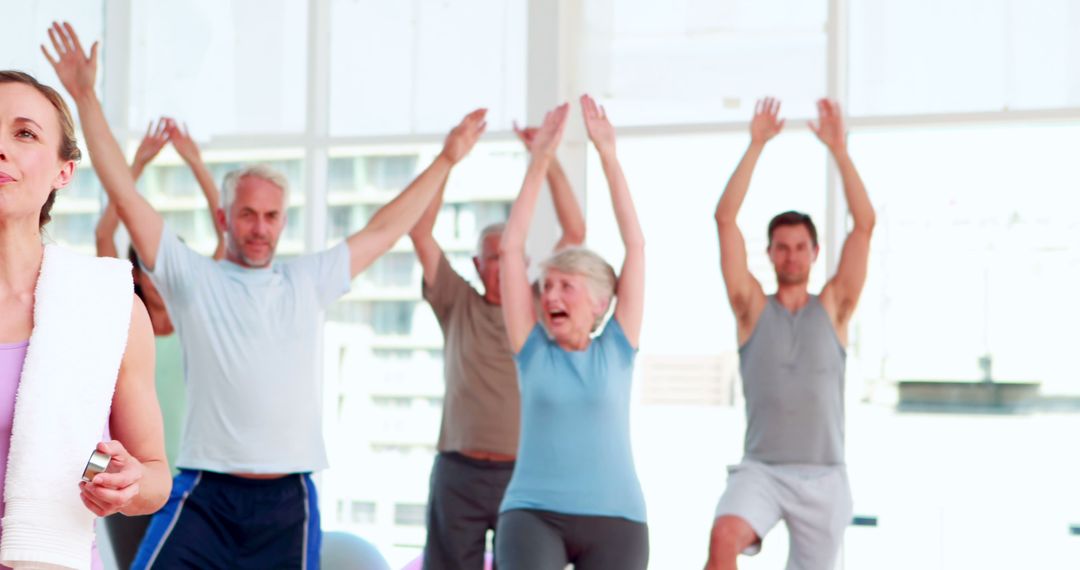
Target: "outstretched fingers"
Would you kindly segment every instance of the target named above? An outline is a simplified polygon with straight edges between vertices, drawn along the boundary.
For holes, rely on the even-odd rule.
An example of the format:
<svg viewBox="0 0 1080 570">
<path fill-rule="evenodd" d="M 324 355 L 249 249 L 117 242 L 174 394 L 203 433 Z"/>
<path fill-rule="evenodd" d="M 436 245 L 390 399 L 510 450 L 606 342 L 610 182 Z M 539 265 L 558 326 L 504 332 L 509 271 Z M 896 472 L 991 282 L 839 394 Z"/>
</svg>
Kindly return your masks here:
<svg viewBox="0 0 1080 570">
<path fill-rule="evenodd" d="M 84 55 L 85 53 L 77 34 L 71 24 L 65 21 L 62 25 L 65 41 L 65 45 L 69 47 L 69 51 L 74 51 L 80 55 Z"/>
<path fill-rule="evenodd" d="M 50 40 L 57 55 L 57 60 L 63 59 L 67 52 L 61 39 L 58 25 L 54 23 L 48 30 L 48 35 Z"/>
<path fill-rule="evenodd" d="M 475 110 L 467 115 L 463 123 L 469 131 L 471 135 L 478 137 L 485 131 L 487 126 L 486 118 L 487 108 L 481 108 Z"/>
<path fill-rule="evenodd" d="M 553 154 L 559 143 L 566 123 L 569 107 L 568 103 L 565 103 L 546 113 L 543 122 L 536 132 L 533 140 L 534 148 L 534 152 L 549 155 Z"/>
<path fill-rule="evenodd" d="M 43 54 L 50 64 L 55 68 L 59 64 L 59 60 L 54 58 L 43 43 L 42 45 L 41 43 L 40 48 Z"/>
</svg>

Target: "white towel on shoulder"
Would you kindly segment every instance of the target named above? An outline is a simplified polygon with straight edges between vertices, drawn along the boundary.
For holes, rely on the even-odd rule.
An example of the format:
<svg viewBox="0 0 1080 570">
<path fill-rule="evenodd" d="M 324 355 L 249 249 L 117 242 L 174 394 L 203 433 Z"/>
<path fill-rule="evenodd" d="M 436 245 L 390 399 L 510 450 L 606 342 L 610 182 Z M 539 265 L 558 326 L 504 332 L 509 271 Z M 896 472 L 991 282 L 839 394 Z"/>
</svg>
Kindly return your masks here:
<svg viewBox="0 0 1080 570">
<path fill-rule="evenodd" d="M 35 292 L 34 324 L 17 394 L 4 490 L 5 510 L 0 548 L 0 563 L 16 568 L 90 568 L 95 516 L 81 503 L 78 483 L 86 463 L 99 441 L 108 420 L 112 398 L 129 331 L 133 288 L 130 263 L 125 260 L 91 257 L 50 245 L 46 246 Z"/>
</svg>

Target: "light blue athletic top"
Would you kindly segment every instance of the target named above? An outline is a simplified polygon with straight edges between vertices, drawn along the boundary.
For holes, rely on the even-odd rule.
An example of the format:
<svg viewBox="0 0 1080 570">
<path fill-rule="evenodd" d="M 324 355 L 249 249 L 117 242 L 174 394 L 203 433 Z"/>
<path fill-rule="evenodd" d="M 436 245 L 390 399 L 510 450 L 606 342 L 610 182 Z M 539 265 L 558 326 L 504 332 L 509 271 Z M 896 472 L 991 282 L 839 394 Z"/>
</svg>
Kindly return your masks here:
<svg viewBox="0 0 1080 570">
<path fill-rule="evenodd" d="M 314 374 L 323 355 L 316 346 L 323 325 L 322 312 L 350 288 L 350 258 L 345 243 L 325 251 L 302 256 L 261 269 L 248 269 L 225 260 L 217 261 L 192 251 L 167 227 L 163 229 L 154 269 L 149 275 L 163 297 L 182 345 L 186 394 L 183 435 L 177 466 L 184 468 L 230 473 L 292 473 L 318 471 L 327 465 L 322 429 L 321 379 Z"/>
<path fill-rule="evenodd" d="M 566 351 L 549 338 L 539 323 L 534 327 L 520 352 L 515 355 L 521 394 L 521 430 L 517 462 L 500 510 L 533 509 L 576 515 L 619 517 L 642 523 L 646 522 L 646 508 L 634 465 L 629 434 L 629 410 L 634 359 L 637 351 L 630 344 L 618 322 L 612 318 L 602 333 L 583 351 Z"/>
</svg>

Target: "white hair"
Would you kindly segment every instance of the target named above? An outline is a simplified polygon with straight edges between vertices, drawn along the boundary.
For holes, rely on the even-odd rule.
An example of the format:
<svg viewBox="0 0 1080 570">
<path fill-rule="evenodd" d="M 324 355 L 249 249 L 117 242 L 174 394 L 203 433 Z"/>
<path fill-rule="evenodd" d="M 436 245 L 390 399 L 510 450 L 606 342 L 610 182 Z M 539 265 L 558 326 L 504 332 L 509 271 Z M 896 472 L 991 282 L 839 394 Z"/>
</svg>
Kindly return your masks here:
<svg viewBox="0 0 1080 570">
<path fill-rule="evenodd" d="M 478 238 L 476 252 L 476 256 L 483 256 L 483 248 L 486 238 L 492 235 L 505 233 L 505 223 L 493 223 L 483 228 L 480 233 Z"/>
<path fill-rule="evenodd" d="M 221 207 L 228 213 L 236 196 L 236 189 L 241 179 L 245 177 L 255 177 L 275 185 L 282 189 L 284 196 L 284 202 L 286 209 L 288 205 L 289 186 L 287 177 L 279 171 L 265 164 L 256 164 L 228 172 L 225 176 L 222 187 L 222 202 Z"/>
<path fill-rule="evenodd" d="M 554 270 L 564 273 L 584 276 L 589 293 L 593 300 L 601 302 L 605 307 L 604 311 L 597 317 L 592 328 L 593 332 L 601 325 L 616 291 L 617 277 L 614 268 L 599 255 L 585 247 L 570 247 L 557 252 L 541 263 L 541 280 L 545 280 L 549 270 Z"/>
</svg>

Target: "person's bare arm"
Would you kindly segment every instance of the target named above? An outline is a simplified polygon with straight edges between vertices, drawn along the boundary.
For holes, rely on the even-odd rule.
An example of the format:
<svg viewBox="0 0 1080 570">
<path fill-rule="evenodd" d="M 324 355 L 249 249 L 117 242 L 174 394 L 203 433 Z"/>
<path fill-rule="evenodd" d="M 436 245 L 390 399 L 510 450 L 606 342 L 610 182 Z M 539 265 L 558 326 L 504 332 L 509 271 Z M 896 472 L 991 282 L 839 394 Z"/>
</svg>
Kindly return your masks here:
<svg viewBox="0 0 1080 570">
<path fill-rule="evenodd" d="M 573 192 L 570 182 L 557 157 L 553 157 L 546 173 L 546 179 L 551 192 L 556 214 L 562 233 L 555 247 L 556 251 L 569 247 L 579 246 L 584 243 L 586 235 L 586 222 L 581 208 Z M 529 153 L 532 154 L 532 143 L 537 131 L 536 127 L 519 128 L 514 122 L 513 129 Z"/>
<path fill-rule="evenodd" d="M 624 261 L 618 277 L 614 317 L 622 328 L 632 347 L 638 348 L 643 314 L 645 283 L 645 241 L 625 176 L 617 158 L 615 147 L 615 132 L 604 110 L 589 95 L 582 95 L 581 104 L 585 123 L 589 136 L 600 156 L 601 162 L 608 184 L 616 220 L 625 249 Z"/>
<path fill-rule="evenodd" d="M 833 101 L 823 99 L 818 102 L 819 119 L 817 123 L 810 123 L 810 128 L 826 146 L 835 160 L 842 179 L 844 194 L 853 222 L 853 227 L 845 240 L 836 274 L 831 278 L 822 294 L 826 301 L 835 307 L 837 323 L 843 325 L 849 320 L 864 286 L 868 269 L 870 244 L 876 220 L 876 215 L 865 187 L 847 150 L 845 126 L 839 105 Z"/>
<path fill-rule="evenodd" d="M 169 138 L 177 152 L 189 167 L 200 187 L 207 202 L 208 211 L 216 234 L 217 244 L 212 259 L 219 260 L 225 257 L 225 240 L 223 228 L 217 223 L 216 211 L 221 207 L 219 190 L 215 183 L 211 174 L 202 159 L 198 146 L 191 137 L 186 125 L 181 126 L 171 119 L 168 124 L 168 130 Z"/>
<path fill-rule="evenodd" d="M 166 131 L 167 119 L 161 117 L 156 126 L 152 120 L 149 124 L 147 131 L 136 151 L 131 167 L 131 176 L 134 181 L 138 180 L 145 168 L 157 155 L 169 139 Z M 98 257 L 118 257 L 118 253 L 115 243 L 115 234 L 121 222 L 115 206 L 109 201 L 95 229 L 96 252 Z"/>
<path fill-rule="evenodd" d="M 512 350 L 516 353 L 520 352 L 537 321 L 535 310 L 533 288 L 528 279 L 525 245 L 536 204 L 543 182 L 564 130 L 568 111 L 568 104 L 563 104 L 547 114 L 534 139 L 532 156 L 519 194 L 514 203 L 501 239 L 499 253 L 501 306 Z"/>
<path fill-rule="evenodd" d="M 782 131 L 785 122 L 778 118 L 780 102 L 769 98 L 757 102 L 754 116 L 750 125 L 751 143 L 732 175 L 718 203 L 715 214 L 720 248 L 721 268 L 731 306 L 738 322 L 743 325 L 755 306 L 762 306 L 765 298 L 762 287 L 749 270 L 745 239 L 736 222 L 737 215 L 746 197 L 754 169 L 767 142 Z"/>
<path fill-rule="evenodd" d="M 119 226 L 120 222 L 119 216 L 115 207 L 110 201 L 101 216 L 95 229 L 95 237 L 96 255 L 99 257 L 118 257 L 118 251 L 115 242 L 115 234 Z"/>
<path fill-rule="evenodd" d="M 479 109 L 469 114 L 449 134 L 439 155 L 409 186 L 390 202 L 378 210 L 365 227 L 347 238 L 351 261 L 351 273 L 354 277 L 392 247 L 395 242 L 414 227 L 441 187 L 451 168 L 470 151 L 486 128 L 486 109 Z"/>
<path fill-rule="evenodd" d="M 444 254 L 433 234 L 434 228 L 442 203 L 449 172 L 443 179 L 438 191 L 419 220 L 409 233 L 412 242 L 422 269 L 424 283 L 429 287 L 433 287 L 436 282 L 441 259 Z"/>
<path fill-rule="evenodd" d="M 86 507 L 99 516 L 105 516 L 118 512 L 128 515 L 152 514 L 163 506 L 171 490 L 171 476 L 165 453 L 163 424 L 155 389 L 155 348 L 152 327 L 145 308 L 137 296 L 133 302 L 128 342 L 122 361 L 113 398 L 109 424 L 112 441 L 99 443 L 98 450 L 111 456 L 113 461 L 107 472 L 95 476 L 91 483 L 81 483 L 81 497 Z"/>
<path fill-rule="evenodd" d="M 49 31 L 50 40 L 57 54 L 55 59 L 42 44 L 41 49 L 53 67 L 65 88 L 76 102 L 86 143 L 94 169 L 109 198 L 110 203 L 115 204 L 120 218 L 128 230 L 142 263 L 153 271 L 164 224 L 162 217 L 137 190 L 121 149 L 110 131 L 102 108 L 94 90 L 98 56 L 98 43 L 94 42 L 88 57 L 71 25 L 55 23 Z"/>
</svg>

